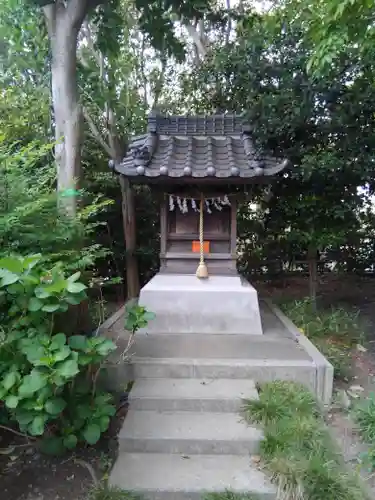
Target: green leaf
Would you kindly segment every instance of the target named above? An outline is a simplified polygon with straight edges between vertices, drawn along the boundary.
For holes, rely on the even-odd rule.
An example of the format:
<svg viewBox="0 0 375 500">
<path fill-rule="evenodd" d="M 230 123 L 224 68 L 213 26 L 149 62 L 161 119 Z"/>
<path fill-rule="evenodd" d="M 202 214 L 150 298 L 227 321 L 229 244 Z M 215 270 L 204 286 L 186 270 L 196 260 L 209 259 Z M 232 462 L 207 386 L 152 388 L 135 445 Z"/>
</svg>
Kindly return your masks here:
<svg viewBox="0 0 375 500">
<path fill-rule="evenodd" d="M 55 398 L 48 400 L 45 404 L 45 409 L 49 414 L 53 415 L 57 415 L 61 413 L 65 408 L 66 406 L 66 402 L 64 399 L 60 398 Z"/>
<path fill-rule="evenodd" d="M 69 308 L 68 304 L 64 302 L 61 302 L 60 305 L 59 311 L 62 312 L 67 312 Z"/>
<path fill-rule="evenodd" d="M 63 346 L 63 347 L 59 349 L 60 350 L 54 352 L 53 357 L 55 362 L 63 361 L 64 360 L 69 357 L 72 353 L 71 349 L 67 346 Z"/>
<path fill-rule="evenodd" d="M 66 287 L 68 292 L 74 294 L 79 293 L 86 289 L 87 288 L 86 285 L 82 284 L 83 283 L 68 282 L 67 287 Z"/>
<path fill-rule="evenodd" d="M 79 373 L 79 371 L 78 364 L 76 360 L 69 360 L 64 362 L 63 362 L 58 365 L 57 370 L 58 375 L 65 378 L 72 378 Z"/>
<path fill-rule="evenodd" d="M 95 401 L 95 405 L 100 406 L 101 406 L 108 403 L 113 400 L 113 396 L 109 393 L 100 393 L 98 394 L 97 394 L 94 401 Z"/>
<path fill-rule="evenodd" d="M 75 273 L 69 277 L 68 278 L 68 282 L 71 282 L 72 283 L 76 281 L 80 278 L 81 274 L 81 271 L 80 273 L 79 271 Z"/>
<path fill-rule="evenodd" d="M 147 312 L 144 313 L 143 318 L 147 322 L 152 320 L 155 319 L 156 316 L 155 313 L 147 311 Z"/>
<path fill-rule="evenodd" d="M 8 391 L 15 385 L 18 379 L 18 373 L 16 372 L 9 372 L 4 378 L 2 382 L 3 387 Z"/>
<path fill-rule="evenodd" d="M 58 349 L 66 345 L 66 335 L 62 333 L 60 333 L 55 335 L 54 335 L 51 340 L 51 346 L 50 346 L 52 350 Z"/>
<path fill-rule="evenodd" d="M 7 257 L 3 257 L 5 258 L 0 259 L 0 269 L 4 269 L 13 273 L 18 274 L 22 273 L 24 269 L 24 266 L 21 260 L 17 258 Z"/>
<path fill-rule="evenodd" d="M 57 280 L 50 284 L 46 286 L 45 285 L 45 290 L 49 292 L 50 293 L 60 293 L 65 290 L 68 282 L 64 279 L 57 279 Z"/>
<path fill-rule="evenodd" d="M 13 395 L 9 395 L 5 400 L 5 404 L 8 408 L 13 409 L 17 407 L 19 402 L 19 398 L 18 397 Z"/>
<path fill-rule="evenodd" d="M 31 269 L 39 262 L 42 256 L 41 254 L 34 254 L 36 255 L 31 255 L 25 258 L 23 263 L 24 267 L 24 268 Z"/>
<path fill-rule="evenodd" d="M 28 427 L 30 434 L 34 436 L 43 435 L 46 421 L 45 417 L 41 415 L 37 415 L 39 416 L 36 416 Z"/>
<path fill-rule="evenodd" d="M 28 309 L 30 312 L 34 312 L 38 311 L 42 308 L 43 304 L 43 302 L 37 298 L 36 297 L 32 297 L 29 302 Z"/>
<path fill-rule="evenodd" d="M 64 436 L 63 443 L 64 447 L 68 449 L 71 449 L 75 448 L 78 442 L 78 438 L 73 434 L 71 434 L 65 437 Z"/>
<path fill-rule="evenodd" d="M 107 430 L 109 426 L 110 420 L 109 416 L 105 415 L 104 415 L 100 417 L 100 421 L 99 423 L 101 432 L 105 432 Z"/>
<path fill-rule="evenodd" d="M 88 345 L 88 342 L 86 337 L 82 335 L 74 335 L 69 338 L 69 344 L 71 348 L 76 350 L 85 351 Z"/>
<path fill-rule="evenodd" d="M 106 404 L 101 407 L 101 412 L 106 415 L 110 416 L 114 416 L 116 412 L 116 409 L 114 405 L 110 404 Z"/>
<path fill-rule="evenodd" d="M 42 287 L 37 287 L 34 292 L 37 298 L 42 299 L 43 299 L 47 298 L 51 296 L 51 292 L 50 294 L 46 289 Z"/>
<path fill-rule="evenodd" d="M 81 303 L 86 297 L 83 294 L 83 296 L 80 294 L 77 294 L 73 295 L 69 295 L 64 298 L 65 301 L 69 304 L 73 305 L 77 305 Z"/>
<path fill-rule="evenodd" d="M 26 354 L 27 360 L 32 364 L 37 365 L 41 363 L 39 363 L 40 361 L 44 366 L 45 362 L 41 360 L 45 357 L 46 353 L 45 348 L 39 345 L 32 345 L 22 349 L 22 352 Z"/>
<path fill-rule="evenodd" d="M 29 375 L 25 376 L 21 385 L 19 388 L 19 396 L 26 397 L 30 396 L 41 389 L 46 386 L 47 382 L 46 376 L 41 373 L 35 368 Z"/>
<path fill-rule="evenodd" d="M 97 346 L 97 352 L 102 356 L 107 356 L 108 354 L 116 349 L 116 346 L 111 340 L 107 339 Z"/>
<path fill-rule="evenodd" d="M 32 412 L 25 410 L 18 410 L 16 416 L 17 422 L 18 422 L 20 426 L 24 426 L 30 424 L 34 417 L 33 412 Z"/>
<path fill-rule="evenodd" d="M 8 271 L 5 271 L 1 273 L 1 282 L 0 286 L 2 287 L 10 285 L 15 283 L 19 280 L 19 276 L 13 273 Z"/>
<path fill-rule="evenodd" d="M 76 410 L 78 415 L 80 419 L 87 420 L 92 416 L 92 407 L 86 404 L 80 404 L 82 405 L 78 405 Z"/>
<path fill-rule="evenodd" d="M 78 361 L 80 365 L 85 366 L 86 366 L 93 363 L 93 359 L 94 359 L 92 354 L 79 354 L 79 356 Z"/>
<path fill-rule="evenodd" d="M 60 308 L 60 304 L 58 303 L 54 303 L 56 304 L 47 304 L 42 307 L 42 311 L 48 312 L 51 313 L 58 311 Z"/>
<path fill-rule="evenodd" d="M 84 429 L 83 434 L 83 436 L 87 443 L 91 445 L 92 445 L 96 444 L 99 440 L 101 435 L 101 430 L 98 424 L 90 424 Z"/>
</svg>

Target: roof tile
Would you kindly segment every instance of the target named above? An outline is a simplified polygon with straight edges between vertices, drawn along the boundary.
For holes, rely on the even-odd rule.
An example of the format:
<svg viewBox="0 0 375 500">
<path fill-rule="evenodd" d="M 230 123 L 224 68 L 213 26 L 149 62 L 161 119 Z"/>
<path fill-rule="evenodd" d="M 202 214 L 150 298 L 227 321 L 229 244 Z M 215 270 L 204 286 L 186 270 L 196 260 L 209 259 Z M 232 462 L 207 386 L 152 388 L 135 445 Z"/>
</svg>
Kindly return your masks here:
<svg viewBox="0 0 375 500">
<path fill-rule="evenodd" d="M 172 178 L 188 176 L 194 178 L 213 177 L 224 178 L 239 177 L 243 179 L 276 174 L 285 168 L 288 162 L 264 154 L 256 149 L 251 136 L 250 127 L 243 123 L 242 117 L 238 115 L 188 116 L 157 116 L 151 115 L 149 119 L 148 134 L 136 137 L 130 144 L 126 157 L 114 168 L 120 173 L 129 177 L 140 177 L 140 171 L 144 171 L 143 178 L 154 178 L 167 175 Z M 137 171 L 137 167 L 145 167 Z"/>
</svg>

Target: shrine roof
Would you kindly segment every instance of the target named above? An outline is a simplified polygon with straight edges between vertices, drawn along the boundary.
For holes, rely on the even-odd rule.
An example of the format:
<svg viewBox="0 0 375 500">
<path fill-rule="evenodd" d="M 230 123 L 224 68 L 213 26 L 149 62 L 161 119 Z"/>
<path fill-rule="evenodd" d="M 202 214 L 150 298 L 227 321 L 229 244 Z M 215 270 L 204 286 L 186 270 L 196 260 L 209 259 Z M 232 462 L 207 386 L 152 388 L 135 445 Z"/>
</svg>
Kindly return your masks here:
<svg viewBox="0 0 375 500">
<path fill-rule="evenodd" d="M 257 149 L 252 138 L 251 129 L 244 121 L 241 115 L 181 116 L 170 116 L 150 115 L 148 122 L 148 133 L 134 138 L 129 145 L 127 153 L 121 162 L 112 166 L 119 173 L 127 177 L 142 181 L 177 179 L 186 181 L 195 179 L 214 178 L 228 181 L 252 179 L 274 175 L 285 169 L 289 162 L 285 159 L 276 158 Z"/>
</svg>

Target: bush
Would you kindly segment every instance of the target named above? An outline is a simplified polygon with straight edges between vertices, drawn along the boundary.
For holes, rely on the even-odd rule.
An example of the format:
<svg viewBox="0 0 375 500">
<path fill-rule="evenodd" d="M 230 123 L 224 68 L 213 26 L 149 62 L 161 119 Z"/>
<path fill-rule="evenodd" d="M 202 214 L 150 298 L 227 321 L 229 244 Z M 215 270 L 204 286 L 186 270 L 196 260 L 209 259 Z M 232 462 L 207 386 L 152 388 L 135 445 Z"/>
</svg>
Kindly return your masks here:
<svg viewBox="0 0 375 500">
<path fill-rule="evenodd" d="M 345 380 L 350 379 L 352 375 L 351 350 L 352 346 L 363 341 L 364 335 L 363 328 L 358 318 L 359 312 L 353 313 L 349 312 L 342 308 L 332 308 L 328 310 L 317 310 L 310 299 L 283 303 L 281 306 L 285 313 L 309 339 L 311 339 L 331 363 L 334 368 L 334 375 L 336 379 Z"/>
<path fill-rule="evenodd" d="M 97 222 L 98 214 L 104 211 L 113 202 L 103 199 L 99 194 L 94 197 L 81 192 L 81 205 L 75 218 L 64 216 L 58 209 L 57 196 L 54 188 L 55 182 L 55 167 L 52 160 L 52 144 L 43 144 L 37 141 L 24 146 L 17 144 L 9 145 L 0 139 L 0 257 L 13 253 L 24 255 L 41 252 L 44 260 L 51 264 L 61 261 L 71 270 L 84 269 L 93 266 L 97 258 L 105 256 L 108 252 L 105 248 L 93 242 L 92 236 L 101 224 Z"/>
<path fill-rule="evenodd" d="M 90 338 L 80 335 L 72 335 L 68 339 L 64 333 L 55 332 L 55 315 L 81 303 L 86 297 L 86 286 L 79 281 L 80 272 L 67 277 L 61 265 L 51 269 L 45 268 L 40 254 L 26 257 L 7 257 L 0 259 L 0 323 L 2 327 L 0 346 L 0 400 L 7 412 L 10 422 L 17 423 L 22 432 L 42 439 L 41 446 L 47 452 L 56 453 L 73 448 L 80 442 L 95 444 L 99 439 L 102 432 L 106 431 L 115 410 L 110 393 L 99 390 L 97 382 L 102 363 L 115 347 L 112 341 L 99 336 Z"/>
<path fill-rule="evenodd" d="M 334 339 L 338 342 L 350 345 L 360 342 L 363 338 L 363 329 L 359 321 L 359 312 L 350 312 L 342 308 L 331 308 L 327 310 L 317 310 L 312 301 L 308 298 L 303 300 L 297 300 L 292 302 L 281 304 L 281 306 L 290 319 L 311 339 L 325 338 L 329 337 Z"/>
</svg>

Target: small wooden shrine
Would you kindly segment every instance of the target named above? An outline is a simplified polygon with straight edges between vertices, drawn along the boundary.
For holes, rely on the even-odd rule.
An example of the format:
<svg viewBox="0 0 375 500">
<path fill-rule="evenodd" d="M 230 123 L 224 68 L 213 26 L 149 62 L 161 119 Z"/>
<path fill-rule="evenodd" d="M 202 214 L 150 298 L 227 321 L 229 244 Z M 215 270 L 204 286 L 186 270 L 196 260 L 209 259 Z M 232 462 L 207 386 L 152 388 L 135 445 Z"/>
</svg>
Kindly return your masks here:
<svg viewBox="0 0 375 500">
<path fill-rule="evenodd" d="M 122 162 L 113 166 L 118 173 L 125 176 L 133 183 L 149 183 L 161 192 L 161 246 L 160 251 L 161 273 L 196 274 L 200 278 L 205 278 L 209 275 L 236 275 L 236 247 L 237 231 L 236 227 L 237 195 L 240 185 L 270 181 L 270 177 L 282 171 L 287 166 L 288 161 L 269 156 L 255 148 L 250 128 L 239 115 L 187 116 L 161 116 L 153 114 L 149 116 L 147 133 L 133 139 Z"/>
</svg>

